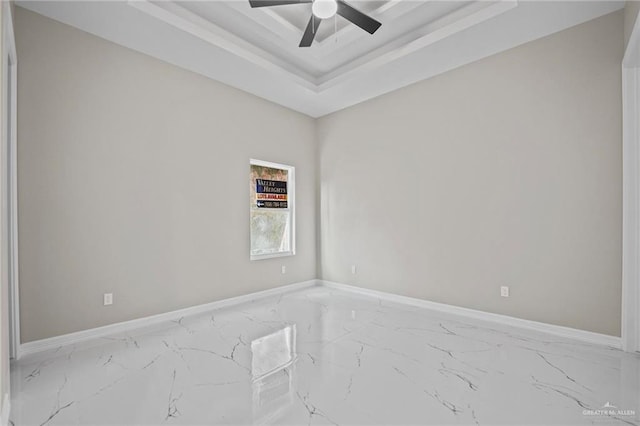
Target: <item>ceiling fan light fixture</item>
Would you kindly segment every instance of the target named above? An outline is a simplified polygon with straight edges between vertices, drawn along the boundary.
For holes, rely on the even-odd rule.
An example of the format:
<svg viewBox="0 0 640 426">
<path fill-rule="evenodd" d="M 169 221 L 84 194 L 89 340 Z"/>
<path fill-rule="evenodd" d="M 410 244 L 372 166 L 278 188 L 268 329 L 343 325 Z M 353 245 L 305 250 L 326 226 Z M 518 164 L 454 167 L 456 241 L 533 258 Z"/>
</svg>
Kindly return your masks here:
<svg viewBox="0 0 640 426">
<path fill-rule="evenodd" d="M 337 10 L 337 0 L 314 0 L 312 6 L 312 12 L 317 18 L 322 19 L 326 19 L 330 18 L 336 14 Z"/>
</svg>

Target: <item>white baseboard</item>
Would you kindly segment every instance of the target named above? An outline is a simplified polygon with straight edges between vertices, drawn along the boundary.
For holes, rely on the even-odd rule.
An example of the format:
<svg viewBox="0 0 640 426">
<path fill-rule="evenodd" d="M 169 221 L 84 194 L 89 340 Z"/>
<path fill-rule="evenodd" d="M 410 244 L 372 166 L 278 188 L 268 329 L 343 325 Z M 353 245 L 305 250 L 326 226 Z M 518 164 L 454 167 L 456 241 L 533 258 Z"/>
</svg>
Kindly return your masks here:
<svg viewBox="0 0 640 426">
<path fill-rule="evenodd" d="M 393 302 L 400 303 L 475 319 L 497 323 L 504 325 L 550 334 L 556 336 L 577 340 L 593 344 L 602 345 L 618 349 L 622 348 L 621 338 L 567 327 L 538 322 L 514 317 L 471 309 L 405 296 L 374 290 L 323 280 L 318 280 L 318 284 L 328 287 L 374 297 Z"/>
<path fill-rule="evenodd" d="M 18 356 L 21 357 L 56 348 L 128 331 L 214 310 L 284 293 L 319 285 L 399 303 L 456 315 L 544 333 L 594 344 L 608 346 L 618 349 L 622 347 L 621 338 L 567 327 L 549 324 L 440 303 L 323 280 L 309 280 L 249 294 L 146 317 L 53 337 L 21 344 L 18 349 Z M 0 415 L 4 419 L 5 411 L 3 406 Z"/>
<path fill-rule="evenodd" d="M 309 280 L 266 290 L 221 300 L 169 312 L 112 324 L 90 329 L 25 343 L 19 345 L 17 358 L 60 347 L 87 341 L 93 339 L 129 331 L 188 316 L 194 315 L 259 299 L 318 285 L 318 280 Z"/>
<path fill-rule="evenodd" d="M 3 426 L 8 426 L 9 422 L 10 410 L 10 396 L 7 392 L 4 396 L 1 409 L 0 410 L 0 425 Z"/>
</svg>

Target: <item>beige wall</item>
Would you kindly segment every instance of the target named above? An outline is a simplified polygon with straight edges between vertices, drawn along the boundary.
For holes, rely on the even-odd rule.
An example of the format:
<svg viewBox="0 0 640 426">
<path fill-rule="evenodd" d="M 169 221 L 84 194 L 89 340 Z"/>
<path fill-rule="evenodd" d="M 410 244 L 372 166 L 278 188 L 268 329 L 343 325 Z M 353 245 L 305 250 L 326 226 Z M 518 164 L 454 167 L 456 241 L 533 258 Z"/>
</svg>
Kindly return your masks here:
<svg viewBox="0 0 640 426">
<path fill-rule="evenodd" d="M 20 290 L 22 335 L 24 342 L 172 310 L 316 277 L 315 206 L 316 169 L 313 119 L 22 9 L 16 8 L 16 32 L 19 63 L 18 111 L 19 157 Z M 297 208 L 297 255 L 289 258 L 249 262 L 249 208 L 248 177 L 250 157 L 296 166 Z M 114 292 L 114 306 L 102 307 L 102 294 Z M 287 275 L 280 274 L 280 265 L 287 265 Z"/>
<path fill-rule="evenodd" d="M 622 10 L 380 97 L 318 120 L 321 179 L 321 274 L 326 279 L 471 308 L 619 336 L 621 301 L 621 65 L 623 50 L 623 14 Z M 510 286 L 511 298 L 500 298 L 499 286 Z M 357 265 L 357 275 L 351 275 L 351 265 Z"/>
<path fill-rule="evenodd" d="M 624 11 L 624 31 L 625 49 L 627 45 L 629 40 L 639 12 L 640 12 L 640 0 L 630 0 L 626 1 Z"/>
<path fill-rule="evenodd" d="M 615 335 L 620 335 L 621 216 L 621 121 L 620 66 L 624 41 L 622 11 L 598 19 L 455 70 L 317 120 L 302 115 L 18 8 L 16 25 L 19 63 L 19 199 L 22 338 L 25 342 L 202 303 L 316 277 L 482 310 Z M 249 262 L 247 170 L 250 157 L 297 166 L 297 255 L 291 258 Z M 115 305 L 102 307 L 102 293 L 114 292 Z M 511 287 L 511 298 L 499 298 L 500 285 Z M 281 264 L 287 265 L 287 275 L 280 275 Z"/>
</svg>

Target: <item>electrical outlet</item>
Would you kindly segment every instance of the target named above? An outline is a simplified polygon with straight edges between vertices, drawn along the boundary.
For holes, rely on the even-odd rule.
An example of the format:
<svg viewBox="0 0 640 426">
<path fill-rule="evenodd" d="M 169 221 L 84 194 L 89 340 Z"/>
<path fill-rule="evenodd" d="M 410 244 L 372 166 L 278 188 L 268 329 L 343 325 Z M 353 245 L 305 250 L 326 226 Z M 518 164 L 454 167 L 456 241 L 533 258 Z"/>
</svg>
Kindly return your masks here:
<svg viewBox="0 0 640 426">
<path fill-rule="evenodd" d="M 282 274 L 286 274 L 286 267 L 287 266 L 283 265 L 281 267 L 281 272 Z"/>
<path fill-rule="evenodd" d="M 501 286 L 500 289 L 500 295 L 503 297 L 509 297 L 509 287 L 507 286 Z"/>
<path fill-rule="evenodd" d="M 357 270 L 356 269 L 356 265 L 352 265 L 351 268 L 351 273 L 355 275 Z"/>
<path fill-rule="evenodd" d="M 113 303 L 113 293 L 105 293 L 103 297 L 103 302 L 104 306 L 112 305 Z"/>
</svg>

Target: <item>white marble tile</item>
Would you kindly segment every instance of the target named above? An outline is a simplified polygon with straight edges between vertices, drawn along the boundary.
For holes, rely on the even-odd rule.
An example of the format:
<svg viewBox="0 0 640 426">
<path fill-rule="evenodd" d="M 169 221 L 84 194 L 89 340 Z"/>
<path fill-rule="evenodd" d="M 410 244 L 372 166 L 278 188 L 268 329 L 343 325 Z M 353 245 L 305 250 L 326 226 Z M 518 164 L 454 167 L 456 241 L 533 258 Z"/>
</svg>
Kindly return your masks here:
<svg viewBox="0 0 640 426">
<path fill-rule="evenodd" d="M 34 355 L 12 365 L 12 421 L 14 425 L 290 424 L 407 424 L 546 424 L 640 424 L 640 356 L 609 348 L 468 319 L 320 287 L 257 301 L 91 342 Z"/>
</svg>

